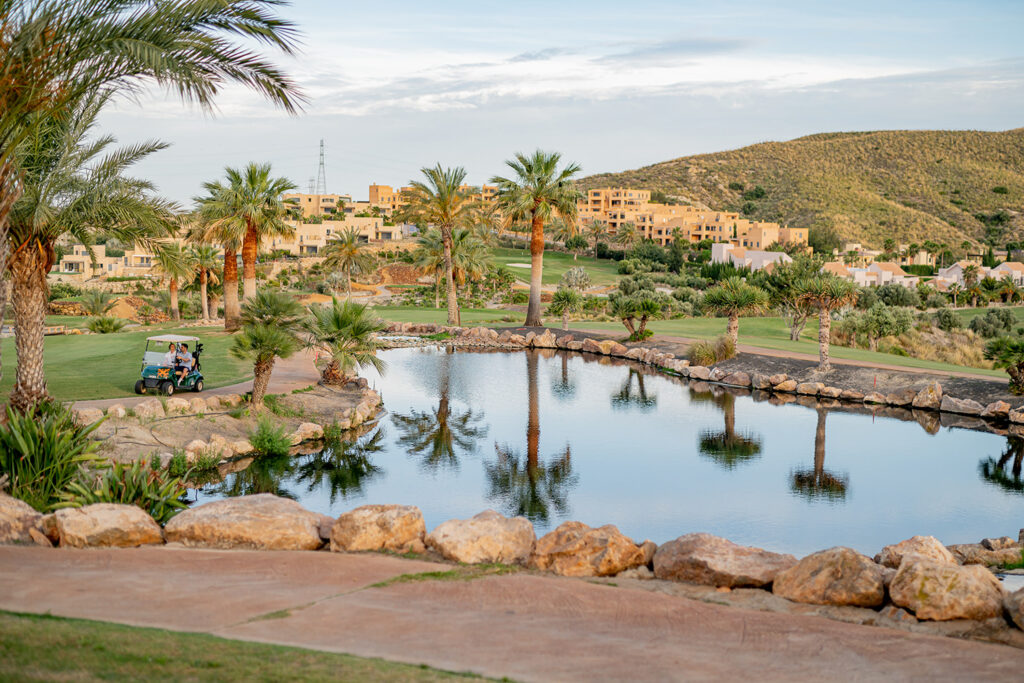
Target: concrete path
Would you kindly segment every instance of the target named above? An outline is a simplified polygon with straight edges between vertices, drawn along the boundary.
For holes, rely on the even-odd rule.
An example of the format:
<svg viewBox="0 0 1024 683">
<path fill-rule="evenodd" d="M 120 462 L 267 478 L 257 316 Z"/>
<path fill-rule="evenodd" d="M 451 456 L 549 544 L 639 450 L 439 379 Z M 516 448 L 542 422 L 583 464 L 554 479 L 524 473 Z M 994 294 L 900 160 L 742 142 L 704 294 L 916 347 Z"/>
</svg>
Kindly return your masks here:
<svg viewBox="0 0 1024 683">
<path fill-rule="evenodd" d="M 526 573 L 466 580 L 397 582 L 380 588 L 371 585 L 404 574 L 451 569 L 446 565 L 375 554 L 187 550 L 163 547 L 117 550 L 82 550 L 0 546 L 0 609 L 109 621 L 340 652 L 521 680 L 931 680 L 1019 681 L 1024 670 L 1024 652 L 1009 647 L 846 624 L 817 617 L 750 611 L 628 588 Z"/>
</svg>

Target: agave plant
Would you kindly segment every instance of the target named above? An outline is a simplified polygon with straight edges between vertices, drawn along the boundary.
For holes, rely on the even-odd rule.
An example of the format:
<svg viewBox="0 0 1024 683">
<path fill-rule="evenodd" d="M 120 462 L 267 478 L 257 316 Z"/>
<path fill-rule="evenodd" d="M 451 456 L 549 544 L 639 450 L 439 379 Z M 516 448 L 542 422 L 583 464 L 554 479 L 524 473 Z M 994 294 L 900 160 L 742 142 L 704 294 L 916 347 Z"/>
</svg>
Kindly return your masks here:
<svg viewBox="0 0 1024 683">
<path fill-rule="evenodd" d="M 79 507 L 96 503 L 112 503 L 136 505 L 144 510 L 158 523 L 163 524 L 187 506 L 181 499 L 188 490 L 181 478 L 174 477 L 155 467 L 138 460 L 131 464 L 117 463 L 112 466 L 81 475 L 77 480 L 70 483 L 65 492 L 61 494 L 61 502 L 55 507 Z"/>
</svg>

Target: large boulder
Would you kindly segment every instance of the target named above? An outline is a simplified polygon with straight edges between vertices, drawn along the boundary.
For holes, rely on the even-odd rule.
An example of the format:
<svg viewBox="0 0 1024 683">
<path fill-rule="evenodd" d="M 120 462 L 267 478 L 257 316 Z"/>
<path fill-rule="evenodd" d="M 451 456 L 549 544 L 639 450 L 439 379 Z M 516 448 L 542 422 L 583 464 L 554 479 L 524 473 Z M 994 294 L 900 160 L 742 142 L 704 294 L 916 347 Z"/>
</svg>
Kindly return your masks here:
<svg viewBox="0 0 1024 683">
<path fill-rule="evenodd" d="M 215 501 L 183 511 L 171 519 L 164 528 L 167 542 L 179 542 L 187 546 L 232 549 L 314 550 L 321 546 L 319 531 L 319 515 L 305 509 L 295 501 L 268 494 L 259 494 Z"/>
<path fill-rule="evenodd" d="M 702 366 L 691 366 L 689 369 L 689 377 L 698 380 L 708 380 L 710 377 L 711 371 L 708 367 Z"/>
<path fill-rule="evenodd" d="M 537 540 L 533 554 L 530 559 L 531 566 L 565 576 L 609 576 L 646 563 L 644 549 L 625 536 L 613 525 L 592 528 L 580 522 L 569 521 Z"/>
<path fill-rule="evenodd" d="M 1003 594 L 999 580 L 987 569 L 977 565 L 963 566 L 909 556 L 901 565 L 889 588 L 893 604 L 913 611 L 918 619 L 938 620 L 967 619 L 980 620 L 1000 616 L 1003 610 Z"/>
<path fill-rule="evenodd" d="M 546 330 L 541 334 L 536 336 L 533 340 L 533 346 L 536 348 L 555 348 L 557 347 L 555 334 L 550 330 Z"/>
<path fill-rule="evenodd" d="M 805 557 L 792 567 L 776 574 L 772 587 L 772 593 L 796 602 L 827 605 L 850 605 L 864 607 L 873 607 L 882 605 L 884 598 L 883 568 L 869 558 L 849 548 L 835 547 Z"/>
<path fill-rule="evenodd" d="M 491 562 L 502 563 L 526 563 L 532 553 L 536 538 L 532 524 L 524 517 L 507 518 L 494 510 L 486 510 L 467 520 L 451 520 L 444 522 L 427 535 L 425 541 L 427 546 L 434 549 L 447 559 L 470 564 Z"/>
<path fill-rule="evenodd" d="M 181 414 L 186 414 L 190 412 L 190 406 L 189 401 L 183 398 L 175 397 L 167 398 L 164 406 L 165 410 L 168 415 Z"/>
<path fill-rule="evenodd" d="M 905 388 L 888 394 L 886 398 L 889 405 L 901 407 L 911 405 L 918 395 L 918 392 L 911 388 Z"/>
<path fill-rule="evenodd" d="M 784 392 L 788 393 L 795 392 L 798 386 L 798 382 L 793 379 L 787 379 L 774 385 L 774 390 L 778 392 Z"/>
<path fill-rule="evenodd" d="M 894 545 L 885 546 L 873 560 L 886 567 L 899 568 L 905 556 L 914 555 L 948 564 L 957 564 L 957 560 L 953 555 L 942 543 L 932 536 L 914 536 Z"/>
<path fill-rule="evenodd" d="M 984 408 L 980 403 L 970 399 L 958 399 L 948 395 L 944 395 L 939 406 L 941 411 L 965 415 L 978 416 L 983 412 Z"/>
<path fill-rule="evenodd" d="M 705 533 L 691 533 L 659 546 L 654 556 L 654 573 L 657 578 L 726 587 L 761 587 L 772 583 L 777 573 L 796 564 L 796 559 L 793 555 L 773 553 L 759 548 L 741 546 L 725 539 Z"/>
<path fill-rule="evenodd" d="M 28 504 L 4 493 L 0 493 L 0 544 L 15 543 L 29 543 L 34 542 L 30 534 L 30 529 L 35 528 L 43 516 Z"/>
<path fill-rule="evenodd" d="M 310 422 L 302 422 L 290 436 L 290 441 L 292 445 L 297 445 L 306 441 L 315 440 L 323 438 L 323 428 L 318 424 Z"/>
<path fill-rule="evenodd" d="M 1010 404 L 1002 400 L 998 400 L 987 405 L 981 414 L 981 417 L 992 419 L 1007 419 L 1011 408 Z"/>
<path fill-rule="evenodd" d="M 98 503 L 78 508 L 67 508 L 58 510 L 55 516 L 60 545 L 64 547 L 84 548 L 89 547 L 129 547 L 164 543 L 160 527 L 150 515 L 135 505 L 104 503 Z"/>
<path fill-rule="evenodd" d="M 917 394 L 912 402 L 912 407 L 927 410 L 939 410 L 941 405 L 943 394 L 941 385 L 937 382 L 931 382 Z"/>
<path fill-rule="evenodd" d="M 796 394 L 812 396 L 819 394 L 824 387 L 824 384 L 819 382 L 806 382 L 800 383 L 796 386 Z"/>
<path fill-rule="evenodd" d="M 73 413 L 75 421 L 78 425 L 85 426 L 90 425 L 103 419 L 104 415 L 103 411 L 98 408 L 73 409 Z"/>
<path fill-rule="evenodd" d="M 585 338 L 582 343 L 582 351 L 590 353 L 598 354 L 602 353 L 601 345 L 598 341 L 591 338 Z"/>
<path fill-rule="evenodd" d="M 106 415 L 113 419 L 120 419 L 126 417 L 127 411 L 123 404 L 116 403 L 106 408 Z"/>
<path fill-rule="evenodd" d="M 150 419 L 161 418 L 165 416 L 165 412 L 162 404 L 159 399 L 151 398 L 142 401 L 135 405 L 133 410 L 136 416 L 140 419 Z"/>
<path fill-rule="evenodd" d="M 954 544 L 947 547 L 959 564 L 966 565 L 975 564 L 985 566 L 1001 566 L 1021 561 L 1021 548 L 1006 548 L 994 550 L 986 548 L 981 544 Z"/>
<path fill-rule="evenodd" d="M 723 384 L 742 387 L 747 387 L 751 386 L 751 378 L 749 374 L 741 371 L 737 371 L 729 374 L 721 380 Z"/>
<path fill-rule="evenodd" d="M 330 537 L 332 551 L 371 551 L 384 550 L 403 551 L 415 541 L 421 539 L 425 533 L 425 523 L 419 507 L 398 505 L 364 505 L 341 515 L 331 526 Z"/>
<path fill-rule="evenodd" d="M 1006 595 L 1004 599 L 1004 607 L 1006 612 L 1011 619 L 1019 628 L 1024 629 L 1024 589 L 1021 589 Z"/>
</svg>

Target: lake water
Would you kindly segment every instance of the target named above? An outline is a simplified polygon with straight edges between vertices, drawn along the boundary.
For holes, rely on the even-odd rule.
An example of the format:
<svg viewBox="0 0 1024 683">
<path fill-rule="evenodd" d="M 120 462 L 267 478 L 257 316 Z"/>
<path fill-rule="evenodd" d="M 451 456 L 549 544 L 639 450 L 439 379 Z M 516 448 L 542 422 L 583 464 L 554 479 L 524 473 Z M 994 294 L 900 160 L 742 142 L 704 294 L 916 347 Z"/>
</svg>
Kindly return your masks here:
<svg viewBox="0 0 1024 683">
<path fill-rule="evenodd" d="M 841 544 L 869 554 L 915 534 L 933 535 L 946 543 L 975 542 L 988 535 L 1015 535 L 1024 524 L 1024 491 L 1019 477 L 1024 441 L 982 432 L 944 428 L 932 436 L 914 422 L 791 404 L 777 405 L 678 380 L 639 367 L 554 351 L 502 353 L 416 348 L 383 352 L 388 368 L 384 376 L 369 373 L 370 383 L 381 392 L 388 413 L 371 432 L 333 452 L 256 461 L 252 466 L 191 494 L 201 501 L 263 491 L 294 497 L 309 509 L 335 516 L 369 502 L 419 505 L 429 529 L 448 519 L 468 517 L 487 508 L 530 517 L 539 535 L 572 518 L 594 526 L 611 523 L 636 540 L 666 541 L 688 532 L 705 531 L 747 544 L 798 555 Z"/>
</svg>

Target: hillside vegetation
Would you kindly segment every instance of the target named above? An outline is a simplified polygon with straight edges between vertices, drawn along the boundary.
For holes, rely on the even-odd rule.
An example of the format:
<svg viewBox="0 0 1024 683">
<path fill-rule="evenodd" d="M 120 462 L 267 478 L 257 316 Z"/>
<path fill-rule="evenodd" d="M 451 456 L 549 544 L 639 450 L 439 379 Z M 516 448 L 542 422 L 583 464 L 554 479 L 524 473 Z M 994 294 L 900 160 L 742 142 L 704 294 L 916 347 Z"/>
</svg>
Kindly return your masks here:
<svg viewBox="0 0 1024 683">
<path fill-rule="evenodd" d="M 787 223 L 796 227 L 830 227 L 843 238 L 879 248 L 888 236 L 903 242 L 935 241 L 958 247 L 965 239 L 980 243 L 987 235 L 999 244 L 1024 234 L 1024 128 L 1000 132 L 956 131 L 889 131 L 817 134 L 785 142 L 767 142 L 725 152 L 683 157 L 631 171 L 594 175 L 580 181 L 584 189 L 611 186 L 630 186 L 660 191 L 682 203 L 742 212 L 746 217 Z"/>
</svg>

